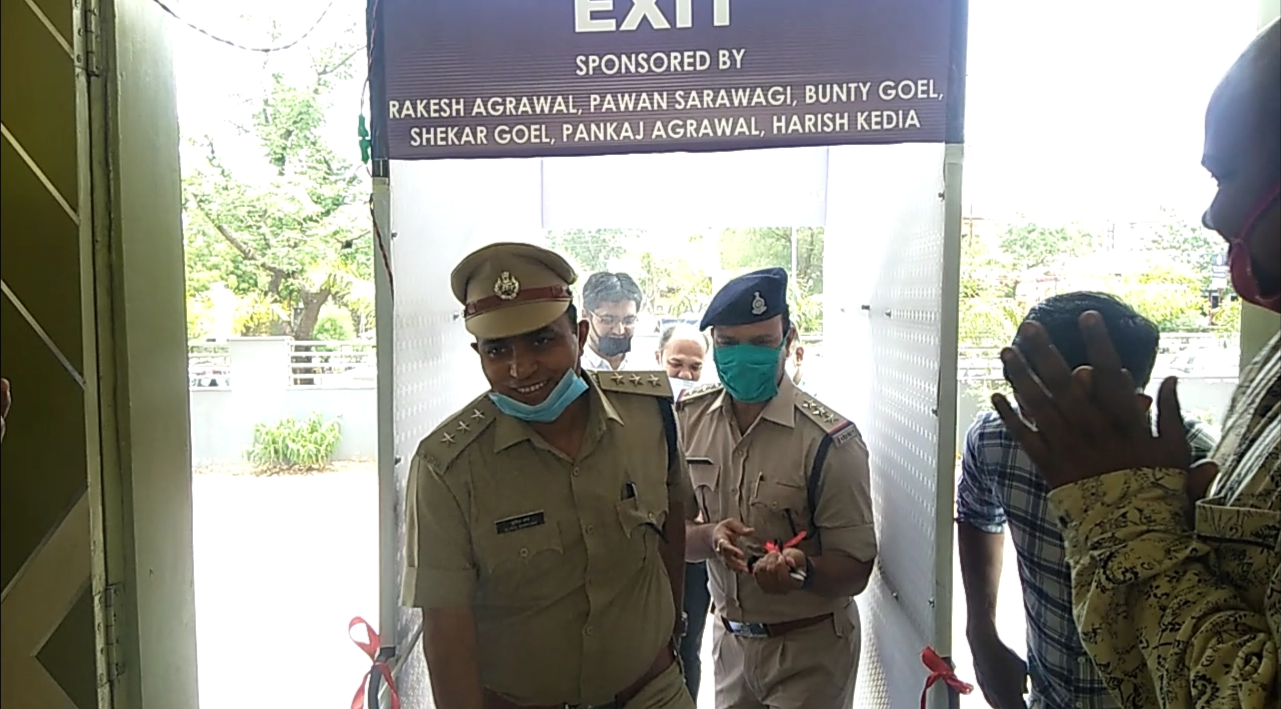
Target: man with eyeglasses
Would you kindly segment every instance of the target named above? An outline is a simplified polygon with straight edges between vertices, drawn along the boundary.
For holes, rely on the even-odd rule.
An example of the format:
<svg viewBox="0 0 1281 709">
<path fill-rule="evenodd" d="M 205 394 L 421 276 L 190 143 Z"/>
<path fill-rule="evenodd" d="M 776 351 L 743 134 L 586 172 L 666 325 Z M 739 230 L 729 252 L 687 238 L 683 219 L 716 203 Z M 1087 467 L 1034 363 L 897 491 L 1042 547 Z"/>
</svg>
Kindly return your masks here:
<svg viewBox="0 0 1281 709">
<path fill-rule="evenodd" d="M 646 368 L 646 362 L 634 367 L 629 356 L 643 296 L 640 288 L 634 279 L 626 273 L 596 272 L 586 280 L 583 287 L 583 304 L 586 318 L 590 326 L 587 346 L 582 353 L 582 367 L 591 370 L 615 371 Z"/>
</svg>

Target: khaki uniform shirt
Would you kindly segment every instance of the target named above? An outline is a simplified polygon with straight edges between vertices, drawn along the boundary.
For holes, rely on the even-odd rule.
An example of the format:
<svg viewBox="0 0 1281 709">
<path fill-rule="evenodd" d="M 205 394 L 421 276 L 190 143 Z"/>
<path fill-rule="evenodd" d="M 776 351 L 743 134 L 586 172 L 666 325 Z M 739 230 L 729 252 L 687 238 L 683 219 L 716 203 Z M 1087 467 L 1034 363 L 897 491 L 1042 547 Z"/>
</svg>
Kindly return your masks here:
<svg viewBox="0 0 1281 709">
<path fill-rule="evenodd" d="M 700 510 L 711 524 L 732 517 L 755 529 L 754 536 L 739 541 L 749 558 L 762 553 L 766 540 L 787 541 L 804 529 L 809 537 L 798 547 L 808 555 L 841 554 L 870 563 L 877 553 L 869 479 L 868 452 L 854 424 L 826 409 L 784 377 L 776 397 L 768 402 L 758 420 L 741 436 L 728 395 L 717 384 L 690 392 L 677 403 L 677 411 Z M 728 619 L 741 622 L 776 623 L 819 616 L 846 607 L 851 599 L 823 597 L 807 590 L 781 595 L 766 595 L 750 575 L 736 574 L 717 558 L 707 564 L 714 607 Z M 827 448 L 813 510 L 810 506 L 807 483 L 820 448 Z"/>
<path fill-rule="evenodd" d="M 408 490 L 406 567 L 402 604 L 430 609 L 471 606 L 476 617 L 479 668 L 483 686 L 522 704 L 603 703 L 643 675 L 671 635 L 675 620 L 671 587 L 658 547 L 670 498 L 685 501 L 688 515 L 694 514 L 693 493 L 682 454 L 670 467 L 667 441 L 659 405 L 669 405 L 670 386 L 662 373 L 607 374 L 587 375 L 590 407 L 586 434 L 577 460 L 571 460 L 545 442 L 526 423 L 500 413 L 486 395 L 478 398 L 422 440 L 412 464 Z"/>
<path fill-rule="evenodd" d="M 1121 706 L 1190 709 L 1195 707 L 1272 708 L 1281 704 L 1281 337 L 1277 334 L 1242 375 L 1218 446 L 1211 456 L 1221 468 L 1208 497 L 1196 503 L 1193 525 L 1187 521 L 1186 470 L 1156 468 L 1123 470 L 1063 486 L 1051 492 L 1050 501 L 1062 527 L 1067 559 L 1072 571 L 1074 609 L 1083 644 Z"/>
</svg>

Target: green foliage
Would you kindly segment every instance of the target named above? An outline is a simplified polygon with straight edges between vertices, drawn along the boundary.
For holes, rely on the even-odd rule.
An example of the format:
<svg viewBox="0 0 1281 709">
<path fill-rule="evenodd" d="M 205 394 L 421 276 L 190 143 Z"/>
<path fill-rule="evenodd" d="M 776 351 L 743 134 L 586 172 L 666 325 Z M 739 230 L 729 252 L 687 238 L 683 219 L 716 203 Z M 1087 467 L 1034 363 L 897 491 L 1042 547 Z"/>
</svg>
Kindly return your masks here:
<svg viewBox="0 0 1281 709">
<path fill-rule="evenodd" d="M 1229 299 L 1225 296 L 1219 307 L 1211 312 L 1211 320 L 1213 329 L 1223 338 L 1236 338 L 1240 332 L 1242 311 L 1242 301 L 1238 299 Z"/>
<path fill-rule="evenodd" d="M 1025 315 L 1025 309 L 1019 307 L 1013 299 L 976 296 L 961 300 L 958 327 L 959 342 L 967 346 L 1003 346 L 1012 341 L 1019 325 Z"/>
<path fill-rule="evenodd" d="M 318 52 L 304 77 L 271 72 L 264 94 L 256 99 L 246 120 L 246 139 L 255 143 L 263 160 L 257 169 L 229 165 L 208 136 L 192 141 L 199 149 L 199 159 L 184 161 L 184 229 L 190 294 L 196 294 L 223 280 L 234 293 L 252 299 L 255 317 L 247 319 L 252 328 L 238 334 L 289 334 L 299 339 L 312 339 L 323 305 L 347 295 L 355 282 L 372 280 L 372 245 L 368 237 L 368 188 L 360 167 L 339 157 L 322 139 L 325 113 L 337 84 L 351 76 L 353 59 L 361 54 L 355 44 L 330 47 Z M 268 316 L 278 322 L 262 322 Z"/>
<path fill-rule="evenodd" d="M 725 229 L 720 236 L 721 267 L 732 273 L 739 273 L 750 270 L 774 266 L 788 269 L 790 280 L 799 282 L 804 293 L 821 293 L 823 289 L 823 259 L 824 229 L 820 227 L 798 227 L 794 228 L 796 245 L 795 272 L 792 271 L 793 256 L 792 249 L 793 227 L 769 227 L 767 228 Z"/>
<path fill-rule="evenodd" d="M 1086 255 L 1096 249 L 1096 239 L 1088 232 L 1065 226 L 1049 227 L 1030 222 L 1010 225 L 1000 239 L 1000 250 L 1009 257 L 1016 272 L 1049 266 L 1061 259 Z"/>
<path fill-rule="evenodd" d="M 652 309 L 661 302 L 669 312 L 679 315 L 688 312 L 700 312 L 712 295 L 711 279 L 703 269 L 688 258 L 687 251 L 671 253 L 661 253 L 646 251 L 640 257 L 641 273 L 637 275 L 638 284 L 641 288 L 648 308 Z M 698 236 L 692 236 L 691 243 L 702 238 Z"/>
<path fill-rule="evenodd" d="M 793 319 L 802 332 L 808 335 L 817 335 L 822 333 L 823 254 L 825 230 L 821 227 L 768 227 L 764 228 L 726 229 L 720 235 L 719 249 L 721 256 L 721 267 L 732 274 L 773 266 L 786 268 L 789 272 L 788 297 Z M 795 241 L 795 254 L 793 254 L 793 237 Z"/>
<path fill-rule="evenodd" d="M 327 465 L 335 452 L 340 439 L 340 423 L 336 421 L 324 421 L 320 413 L 314 413 L 300 421 L 288 416 L 273 424 L 257 424 L 254 428 L 253 444 L 247 455 L 249 462 L 259 470 L 270 472 L 293 468 L 320 469 Z"/>
<path fill-rule="evenodd" d="M 1153 250 L 1163 252 L 1173 263 L 1181 265 L 1194 275 L 1195 282 L 1200 289 L 1208 288 L 1211 281 L 1213 259 L 1225 252 L 1226 246 L 1220 237 L 1199 225 L 1180 218 L 1170 210 L 1163 210 L 1165 218 L 1149 240 L 1148 247 Z"/>
<path fill-rule="evenodd" d="M 316 340 L 347 341 L 355 339 L 355 332 L 350 314 L 331 303 L 327 303 L 322 308 L 313 335 Z"/>
<path fill-rule="evenodd" d="M 1162 332 L 1196 331 L 1204 328 L 1204 316 L 1202 309 L 1205 304 L 1199 283 L 1185 269 L 1164 266 L 1155 268 L 1139 277 L 1126 279 L 1110 290 L 1115 295 L 1127 303 L 1145 317 L 1154 322 Z"/>
<path fill-rule="evenodd" d="M 608 270 L 610 261 L 620 257 L 627 253 L 629 244 L 637 238 L 637 234 L 629 230 L 617 229 L 573 229 L 548 233 L 548 244 L 550 249 L 571 258 L 575 266 L 585 272 L 581 275 Z"/>
</svg>

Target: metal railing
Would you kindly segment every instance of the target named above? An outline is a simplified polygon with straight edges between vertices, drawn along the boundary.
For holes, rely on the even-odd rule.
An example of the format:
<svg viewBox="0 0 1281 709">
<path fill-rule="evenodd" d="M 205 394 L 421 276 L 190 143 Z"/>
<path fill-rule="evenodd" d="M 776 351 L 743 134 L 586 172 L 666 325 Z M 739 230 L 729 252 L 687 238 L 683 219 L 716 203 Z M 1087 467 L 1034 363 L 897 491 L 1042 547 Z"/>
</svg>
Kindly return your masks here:
<svg viewBox="0 0 1281 709">
<path fill-rule="evenodd" d="M 372 342 L 352 341 L 294 341 L 290 347 L 290 384 L 295 387 L 314 386 L 333 388 L 353 387 L 373 385 L 377 379 L 375 346 Z"/>
<path fill-rule="evenodd" d="M 231 372 L 229 347 L 224 343 L 189 342 L 188 358 L 189 362 L 189 388 L 204 388 L 225 389 L 230 387 Z"/>
</svg>

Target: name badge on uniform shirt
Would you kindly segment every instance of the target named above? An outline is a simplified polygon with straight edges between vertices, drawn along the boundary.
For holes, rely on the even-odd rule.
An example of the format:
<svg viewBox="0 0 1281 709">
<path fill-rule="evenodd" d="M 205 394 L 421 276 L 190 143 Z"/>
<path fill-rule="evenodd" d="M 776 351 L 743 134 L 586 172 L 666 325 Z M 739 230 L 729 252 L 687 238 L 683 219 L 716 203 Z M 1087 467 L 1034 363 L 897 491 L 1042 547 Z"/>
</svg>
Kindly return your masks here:
<svg viewBox="0 0 1281 709">
<path fill-rule="evenodd" d="M 535 527 L 545 524 L 545 515 L 544 511 L 541 510 L 499 520 L 495 522 L 496 533 L 500 535 Z"/>
</svg>

